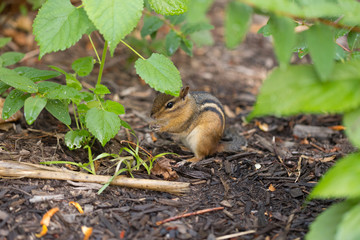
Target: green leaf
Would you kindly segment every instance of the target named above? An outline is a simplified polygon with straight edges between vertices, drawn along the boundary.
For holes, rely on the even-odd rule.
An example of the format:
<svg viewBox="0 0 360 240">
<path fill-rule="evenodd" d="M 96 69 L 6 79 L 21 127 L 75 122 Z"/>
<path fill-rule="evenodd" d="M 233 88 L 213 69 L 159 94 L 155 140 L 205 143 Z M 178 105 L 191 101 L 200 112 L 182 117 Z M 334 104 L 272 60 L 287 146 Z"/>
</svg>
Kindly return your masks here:
<svg viewBox="0 0 360 240">
<path fill-rule="evenodd" d="M 12 65 L 19 62 L 25 55 L 25 54 L 17 52 L 4 52 L 0 57 L 2 60 L 2 66 L 4 67 Z"/>
<path fill-rule="evenodd" d="M 107 42 L 108 40 L 111 55 L 113 55 L 115 48 L 120 41 L 122 39 L 133 30 L 136 26 L 141 17 L 143 8 L 143 0 L 109 0 L 105 1 L 91 0 L 84 0 L 83 3 L 86 11 L 89 17 L 100 32 L 104 37 Z"/>
<path fill-rule="evenodd" d="M 66 85 L 80 91 L 82 89 L 82 85 L 76 77 L 76 74 L 72 74 L 68 73 L 64 70 L 56 66 L 50 65 L 49 67 L 55 70 L 56 71 L 61 73 L 65 75 L 66 81 Z"/>
<path fill-rule="evenodd" d="M 182 38 L 181 40 L 180 47 L 182 50 L 190 56 L 192 57 L 193 55 L 192 51 L 193 47 L 193 45 L 192 41 L 189 40 L 185 38 Z"/>
<path fill-rule="evenodd" d="M 46 98 L 51 99 L 61 99 L 61 100 L 65 99 L 69 99 L 77 103 L 79 103 L 82 99 L 83 96 L 82 95 L 79 91 L 71 87 L 62 85 L 58 85 L 57 87 L 51 87 L 45 92 L 46 94 Z"/>
<path fill-rule="evenodd" d="M 3 106 L 2 113 L 2 119 L 6 120 L 7 119 L 9 118 L 24 106 L 25 99 L 26 99 L 31 95 L 27 94 L 26 94 L 22 91 L 15 89 L 13 90 L 12 90 L 6 98 L 6 99 Z"/>
<path fill-rule="evenodd" d="M 326 79 L 326 82 L 321 82 L 313 67 L 308 65 L 290 66 L 286 70 L 279 69 L 275 69 L 268 77 L 261 88 L 254 110 L 251 114 L 250 118 L 262 115 L 283 115 L 283 116 L 301 113 L 340 113 L 352 110 L 360 106 L 360 73 L 358 69 L 360 68 L 360 62 L 354 61 L 355 62 L 338 63 L 334 66 L 334 70 L 331 76 Z"/>
<path fill-rule="evenodd" d="M 176 15 L 181 14 L 187 11 L 188 7 L 188 0 L 149 0 L 149 3 L 151 7 L 156 13 L 164 15 Z"/>
<path fill-rule="evenodd" d="M 130 130 L 132 130 L 131 126 L 125 121 L 121 119 L 120 118 L 121 126 L 122 126 Z"/>
<path fill-rule="evenodd" d="M 20 75 L 28 78 L 34 82 L 46 80 L 53 78 L 54 78 L 60 75 L 58 72 L 51 71 L 45 70 L 40 70 L 35 68 L 23 66 L 22 67 L 18 67 L 13 70 L 18 73 Z"/>
<path fill-rule="evenodd" d="M 48 66 L 56 71 L 61 73 L 65 75 L 68 74 L 66 71 L 56 66 L 50 65 Z"/>
<path fill-rule="evenodd" d="M 360 227 L 359 229 L 360 221 L 360 204 L 358 204 L 349 210 L 345 213 L 341 222 L 338 227 L 335 237 L 336 240 L 340 240 L 344 239 L 349 240 L 356 240 L 360 239 Z"/>
<path fill-rule="evenodd" d="M 116 113 L 114 114 L 120 115 L 125 113 L 125 109 L 124 106 L 117 102 L 109 100 L 107 100 L 104 105 L 105 110 L 111 112 Z"/>
<path fill-rule="evenodd" d="M 252 8 L 242 3 L 236 1 L 232 1 L 226 6 L 225 13 L 225 43 L 228 48 L 235 48 L 239 43 L 243 41 L 250 26 L 251 22 Z"/>
<path fill-rule="evenodd" d="M 66 79 L 66 85 L 80 91 L 82 89 L 82 85 L 76 77 L 75 74 L 70 74 L 66 73 L 65 75 Z"/>
<path fill-rule="evenodd" d="M 45 107 L 47 111 L 48 111 L 56 118 L 60 121 L 67 125 L 69 125 L 71 124 L 71 120 L 69 112 L 68 104 L 67 102 L 63 100 L 53 99 L 49 99 Z"/>
<path fill-rule="evenodd" d="M 321 79 L 322 80 L 326 79 L 332 73 L 334 64 L 334 59 L 336 52 L 334 39 L 334 35 L 331 27 L 321 24 L 314 24 L 307 32 L 307 39 L 310 55 L 314 63 L 315 68 Z"/>
<path fill-rule="evenodd" d="M 174 54 L 176 52 L 180 45 L 181 41 L 181 37 L 172 30 L 171 29 L 167 35 L 166 34 L 165 43 L 165 47 L 168 55 L 170 56 Z"/>
<path fill-rule="evenodd" d="M 356 49 L 360 48 L 360 33 L 356 32 L 353 32 L 353 31 L 349 33 L 347 39 L 350 50 L 353 51 L 355 49 Z"/>
<path fill-rule="evenodd" d="M 73 6 L 69 0 L 51 0 L 44 3 L 34 21 L 33 27 L 34 29 L 35 39 L 40 46 L 40 58 L 47 53 L 67 49 L 76 43 L 87 31 L 92 25 L 83 8 L 77 8 Z"/>
<path fill-rule="evenodd" d="M 340 37 L 344 36 L 350 32 L 350 31 L 349 29 L 341 28 L 339 29 L 333 29 L 335 30 L 335 34 L 334 38 L 337 39 Z"/>
<path fill-rule="evenodd" d="M 208 30 L 201 30 L 203 31 L 196 32 L 190 35 L 191 40 L 199 47 L 206 46 L 210 46 L 214 44 L 214 40 L 210 31 Z"/>
<path fill-rule="evenodd" d="M 1 81 L 0 82 L 0 94 L 1 94 L 7 90 L 9 87 L 10 89 L 10 86 Z"/>
<path fill-rule="evenodd" d="M 344 201 L 346 202 L 341 202 L 333 205 L 318 216 L 314 222 L 310 226 L 310 230 L 306 236 L 306 240 L 335 240 L 335 235 L 337 231 L 338 227 L 342 220 L 344 216 L 354 205 L 354 203 L 350 201 Z M 347 237 L 342 239 L 348 239 Z"/>
<path fill-rule="evenodd" d="M 272 1 L 254 0 L 250 0 L 246 2 L 263 11 L 274 13 L 285 12 L 290 15 L 296 16 L 302 18 L 325 18 L 331 16 L 342 16 L 344 9 L 341 9 L 337 3 L 329 1 L 296 1 L 280 0 Z"/>
<path fill-rule="evenodd" d="M 38 92 L 41 93 L 47 93 L 55 89 L 56 88 L 61 86 L 61 84 L 56 83 L 48 81 L 43 81 L 45 82 L 40 82 L 37 84 L 38 88 Z"/>
<path fill-rule="evenodd" d="M 72 66 L 72 68 L 78 75 L 83 77 L 88 75 L 92 72 L 94 64 L 94 60 L 93 57 L 89 57 L 91 56 L 87 57 L 80 58 L 74 61 L 71 66 Z"/>
<path fill-rule="evenodd" d="M 34 122 L 47 103 L 47 99 L 38 95 L 32 97 L 28 97 L 25 101 L 24 106 L 24 115 L 27 123 L 30 125 Z"/>
<path fill-rule="evenodd" d="M 115 113 L 96 108 L 92 108 L 87 112 L 86 117 L 86 125 L 90 132 L 99 140 L 103 147 L 111 138 L 112 138 L 117 134 L 121 126 L 120 124 L 120 120 L 119 118 Z"/>
<path fill-rule="evenodd" d="M 310 196 L 312 198 L 356 198 L 360 197 L 360 185 L 358 184 L 360 180 L 360 156 L 359 152 L 354 154 L 351 154 L 337 161 L 335 165 L 329 170 L 326 173 L 313 190 Z"/>
<path fill-rule="evenodd" d="M 188 4 L 188 10 L 186 13 L 186 21 L 192 23 L 207 21 L 209 21 L 208 16 L 207 18 L 207 13 L 213 4 L 214 2 L 214 0 L 190 0 Z"/>
<path fill-rule="evenodd" d="M 343 62 L 347 61 L 348 57 L 350 54 L 350 53 L 346 51 L 341 47 L 339 45 L 335 45 L 335 55 L 334 59 L 337 61 L 339 61 Z"/>
<path fill-rule="evenodd" d="M 268 23 L 260 28 L 257 33 L 262 34 L 263 34 L 264 37 L 270 37 L 272 34 L 270 27 L 269 21 Z"/>
<path fill-rule="evenodd" d="M 144 38 L 144 37 L 153 33 L 157 31 L 164 23 L 159 17 L 155 16 L 145 16 L 144 19 L 144 24 L 141 30 L 141 37 Z"/>
<path fill-rule="evenodd" d="M 67 147 L 71 150 L 82 148 L 87 142 L 90 136 L 90 133 L 86 130 L 82 129 L 84 130 L 76 130 L 70 131 L 65 134 L 65 143 Z"/>
<path fill-rule="evenodd" d="M 108 94 L 112 93 L 110 91 L 105 85 L 101 84 L 96 84 L 94 91 L 94 93 L 100 95 L 104 94 Z"/>
<path fill-rule="evenodd" d="M 269 22 L 270 30 L 271 30 L 274 41 L 275 52 L 281 68 L 286 68 L 289 63 L 290 59 L 292 55 L 292 51 L 296 41 L 296 36 L 294 31 L 295 25 L 294 20 L 284 17 L 280 17 L 272 16 Z"/>
<path fill-rule="evenodd" d="M 197 23 L 187 23 L 183 25 L 182 24 L 181 31 L 184 33 L 182 34 L 188 35 L 199 31 L 206 30 L 210 30 L 214 28 L 214 26 L 208 23 L 204 22 L 199 22 Z"/>
<path fill-rule="evenodd" d="M 359 52 L 355 51 L 357 52 L 352 52 L 351 55 L 351 59 L 354 60 L 360 60 L 360 52 Z"/>
<path fill-rule="evenodd" d="M 301 59 L 302 58 L 306 55 L 307 55 L 309 51 L 306 39 L 306 32 L 303 31 L 295 34 L 296 38 L 296 42 L 293 51 L 298 53 L 298 57 Z"/>
<path fill-rule="evenodd" d="M 348 112 L 345 113 L 343 119 L 343 123 L 345 127 L 345 131 L 347 136 L 351 142 L 354 146 L 360 147 L 360 108 L 356 109 L 356 110 Z"/>
<path fill-rule="evenodd" d="M 180 77 L 180 73 L 171 61 L 163 55 L 158 54 L 154 53 L 147 60 L 139 59 L 136 61 L 135 66 L 137 72 L 143 80 L 153 88 L 158 91 L 168 94 L 177 96 L 179 93 L 182 86 L 182 82 Z"/>
<path fill-rule="evenodd" d="M 181 14 L 179 15 L 172 15 L 166 16 L 166 20 L 167 19 L 169 20 L 171 24 L 176 25 L 180 24 L 181 23 L 187 19 L 187 15 L 185 14 Z"/>
<path fill-rule="evenodd" d="M 0 39 L 0 48 L 4 47 L 5 45 L 11 41 L 11 38 L 9 37 L 4 37 L 6 38 L 2 37 Z"/>
<path fill-rule="evenodd" d="M 4 82 L 4 83 L 22 91 L 32 93 L 36 93 L 38 89 L 37 88 L 36 84 L 28 78 L 23 76 L 20 76 L 16 71 L 5 68 L 0 68 L 0 81 Z"/>
</svg>

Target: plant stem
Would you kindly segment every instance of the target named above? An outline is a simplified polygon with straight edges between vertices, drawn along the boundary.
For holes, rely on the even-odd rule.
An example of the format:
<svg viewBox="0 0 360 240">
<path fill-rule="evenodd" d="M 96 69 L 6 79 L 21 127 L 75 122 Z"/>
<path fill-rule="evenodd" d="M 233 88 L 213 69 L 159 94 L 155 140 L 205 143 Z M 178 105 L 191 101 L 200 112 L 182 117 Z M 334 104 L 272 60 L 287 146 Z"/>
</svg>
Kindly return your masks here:
<svg viewBox="0 0 360 240">
<path fill-rule="evenodd" d="M 98 84 L 102 83 L 101 82 L 103 70 L 105 62 L 106 55 L 108 46 L 108 42 L 106 41 L 105 40 L 104 46 L 101 62 L 99 72 L 97 83 Z"/>
<path fill-rule="evenodd" d="M 74 116 L 77 128 L 80 129 L 79 126 L 77 115 L 77 114 L 74 102 L 72 102 L 73 110 L 74 112 Z"/>
<path fill-rule="evenodd" d="M 96 175 L 94 163 L 92 154 L 91 147 L 89 145 L 85 145 L 87 146 L 83 147 L 88 149 L 88 154 L 89 162 L 91 170 L 91 173 L 94 175 Z"/>
<path fill-rule="evenodd" d="M 97 57 L 99 64 L 101 61 L 97 51 L 95 46 L 90 35 L 88 35 L 89 39 L 90 42 L 92 46 Z"/>
<path fill-rule="evenodd" d="M 141 58 L 141 59 L 146 60 L 143 56 L 138 53 L 138 52 L 125 42 L 122 40 L 120 40 L 122 43 L 130 49 Z"/>
<path fill-rule="evenodd" d="M 70 126 L 66 124 L 66 125 L 69 129 L 70 131 L 74 131 L 73 130 Z"/>
</svg>

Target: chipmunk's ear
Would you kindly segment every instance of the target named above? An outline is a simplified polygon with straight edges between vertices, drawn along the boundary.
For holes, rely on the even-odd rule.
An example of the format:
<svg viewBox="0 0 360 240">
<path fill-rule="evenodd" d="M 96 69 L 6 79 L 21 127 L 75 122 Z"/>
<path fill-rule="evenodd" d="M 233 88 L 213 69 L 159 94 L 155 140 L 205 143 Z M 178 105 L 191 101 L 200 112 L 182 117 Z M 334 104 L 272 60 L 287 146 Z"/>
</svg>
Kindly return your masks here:
<svg viewBox="0 0 360 240">
<path fill-rule="evenodd" d="M 181 89 L 180 96 L 180 98 L 184 100 L 187 95 L 189 91 L 189 86 L 185 86 L 187 87 Z"/>
</svg>

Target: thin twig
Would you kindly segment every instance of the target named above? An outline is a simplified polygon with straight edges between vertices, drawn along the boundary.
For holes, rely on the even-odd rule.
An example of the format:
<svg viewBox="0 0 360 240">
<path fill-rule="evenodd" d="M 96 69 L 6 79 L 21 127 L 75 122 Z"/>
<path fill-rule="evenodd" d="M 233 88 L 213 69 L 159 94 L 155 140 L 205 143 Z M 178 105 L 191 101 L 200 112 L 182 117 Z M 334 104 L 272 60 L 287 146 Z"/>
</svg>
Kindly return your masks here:
<svg viewBox="0 0 360 240">
<path fill-rule="evenodd" d="M 237 237 L 246 235 L 251 234 L 256 232 L 256 230 L 247 230 L 249 231 L 240 232 L 232 234 L 226 235 L 219 237 L 216 238 L 216 240 L 220 240 L 229 239 L 229 238 L 233 239 Z"/>
<path fill-rule="evenodd" d="M 62 169 L 34 164 L 17 162 L 18 161 L 0 161 L 0 178 L 7 177 L 19 177 L 34 178 L 45 179 L 68 180 L 82 182 L 88 182 L 104 184 L 108 182 L 112 176 L 94 175 Z M 161 180 L 145 179 L 130 178 L 123 176 L 116 176 L 110 184 L 113 185 L 158 191 L 181 195 L 189 191 L 189 183 L 168 181 Z"/>
<path fill-rule="evenodd" d="M 186 217 L 197 215 L 198 215 L 210 212 L 219 210 L 223 210 L 225 208 L 223 207 L 217 207 L 213 208 L 205 209 L 194 212 L 184 214 L 175 216 L 173 217 L 168 218 L 164 220 L 156 222 L 156 226 L 157 224 L 158 226 L 168 222 L 172 221 Z"/>
</svg>

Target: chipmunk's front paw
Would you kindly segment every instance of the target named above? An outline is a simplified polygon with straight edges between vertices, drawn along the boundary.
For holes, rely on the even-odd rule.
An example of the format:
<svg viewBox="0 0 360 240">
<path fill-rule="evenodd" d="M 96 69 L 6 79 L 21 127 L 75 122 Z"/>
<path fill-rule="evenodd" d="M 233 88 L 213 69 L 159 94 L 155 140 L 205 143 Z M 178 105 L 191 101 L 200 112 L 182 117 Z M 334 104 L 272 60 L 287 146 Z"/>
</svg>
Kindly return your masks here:
<svg viewBox="0 0 360 240">
<path fill-rule="evenodd" d="M 190 163 L 186 160 L 184 160 L 179 162 L 174 166 L 177 167 L 181 167 L 185 165 L 186 163 Z"/>
<path fill-rule="evenodd" d="M 161 128 L 162 127 L 158 124 L 154 123 L 150 123 L 149 127 L 152 131 L 159 132 Z"/>
</svg>

